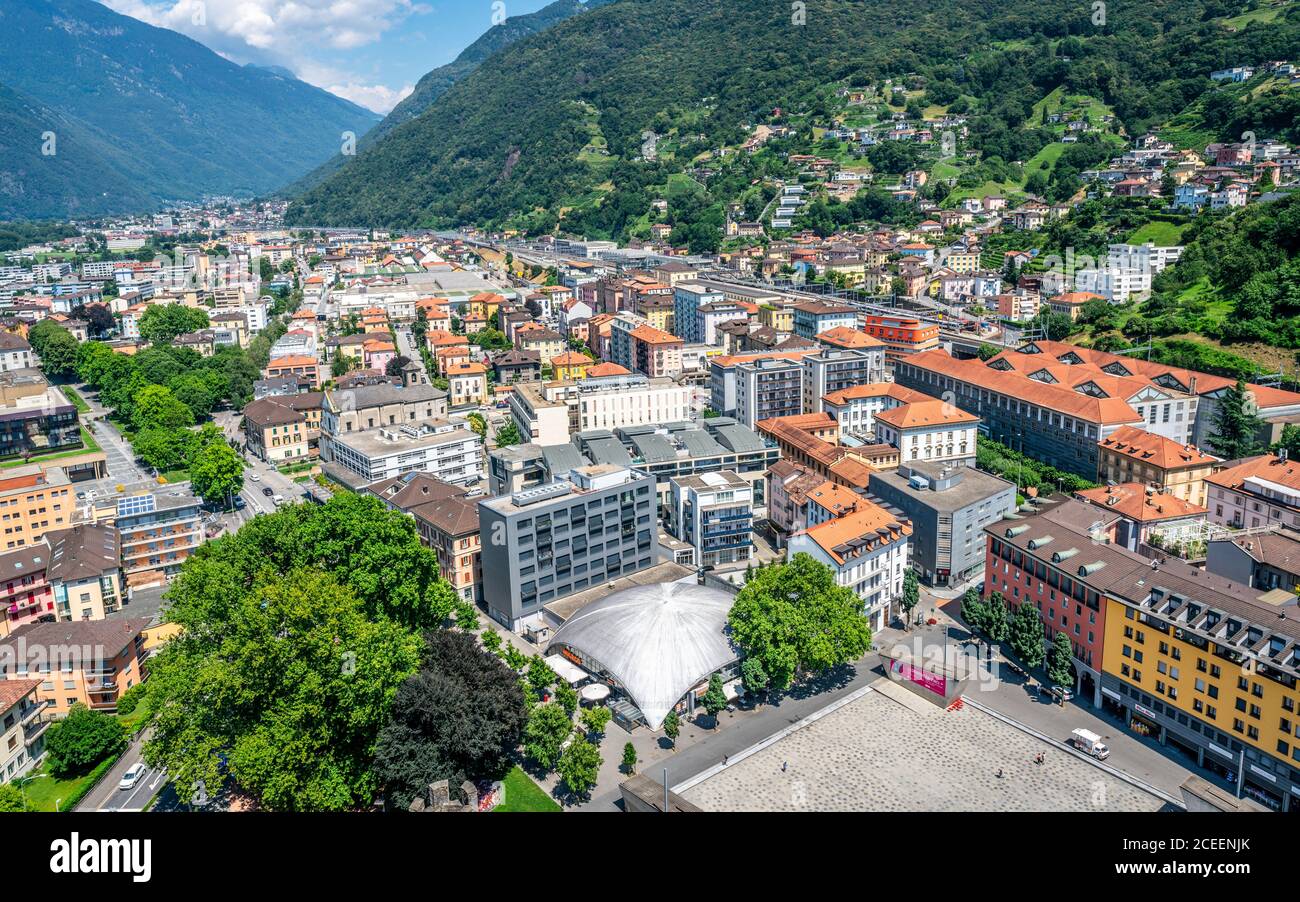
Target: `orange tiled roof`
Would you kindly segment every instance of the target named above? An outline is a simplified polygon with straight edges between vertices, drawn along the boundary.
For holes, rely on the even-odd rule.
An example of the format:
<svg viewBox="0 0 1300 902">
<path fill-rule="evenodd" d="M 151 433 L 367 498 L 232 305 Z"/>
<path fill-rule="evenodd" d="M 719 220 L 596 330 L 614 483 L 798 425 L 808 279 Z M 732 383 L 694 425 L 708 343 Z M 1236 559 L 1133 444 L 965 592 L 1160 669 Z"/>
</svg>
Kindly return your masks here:
<svg viewBox="0 0 1300 902">
<path fill-rule="evenodd" d="M 593 365 L 587 371 L 587 377 L 603 377 L 625 375 L 630 374 L 630 371 L 620 365 L 610 362 L 605 362 Z"/>
<path fill-rule="evenodd" d="M 938 399 L 930 399 L 901 405 L 897 407 L 877 413 L 874 419 L 898 429 L 918 428 L 941 425 L 978 424 L 980 420 L 976 415 L 963 411 L 954 405 Z"/>
<path fill-rule="evenodd" d="M 893 382 L 863 384 L 826 394 L 822 400 L 837 406 L 853 400 L 888 396 L 904 404 L 908 404 L 930 400 L 934 400 L 931 396 Z"/>
<path fill-rule="evenodd" d="M 1169 494 L 1154 492 L 1141 483 L 1125 483 L 1120 485 L 1077 491 L 1074 495 L 1096 505 L 1112 510 L 1128 519 L 1140 522 L 1151 522 L 1192 517 L 1205 514 L 1205 508 Z"/>
<path fill-rule="evenodd" d="M 820 341 L 843 348 L 856 349 L 879 347 L 884 346 L 882 342 L 860 330 L 844 326 L 839 326 L 818 334 L 816 338 Z"/>
<path fill-rule="evenodd" d="M 809 528 L 804 533 L 841 566 L 855 556 L 855 552 L 871 551 L 912 533 L 911 524 L 903 523 L 883 508 L 864 500 L 863 506 L 851 513 Z"/>
<path fill-rule="evenodd" d="M 1171 469 L 1207 465 L 1215 462 L 1219 459 L 1203 452 L 1191 444 L 1185 445 L 1163 436 L 1132 426 L 1121 427 L 1098 444 L 1102 448 L 1165 469 Z"/>
<path fill-rule="evenodd" d="M 1206 477 L 1206 481 L 1227 488 L 1238 489 L 1247 478 L 1255 477 L 1279 484 L 1295 490 L 1300 490 L 1300 463 L 1294 460 L 1281 461 L 1276 455 L 1267 454 L 1245 460 L 1239 464 Z"/>
</svg>

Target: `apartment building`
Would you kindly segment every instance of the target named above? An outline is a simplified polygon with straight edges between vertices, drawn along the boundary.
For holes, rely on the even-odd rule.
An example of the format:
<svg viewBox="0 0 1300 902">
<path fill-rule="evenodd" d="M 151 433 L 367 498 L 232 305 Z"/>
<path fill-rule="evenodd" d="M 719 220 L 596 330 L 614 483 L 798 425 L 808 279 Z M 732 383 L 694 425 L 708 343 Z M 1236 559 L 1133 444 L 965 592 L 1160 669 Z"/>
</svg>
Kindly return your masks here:
<svg viewBox="0 0 1300 902">
<path fill-rule="evenodd" d="M 148 618 L 113 618 L 67 622 L 43 622 L 27 625 L 0 641 L 0 678 L 25 684 L 35 679 L 40 681 L 35 691 L 36 702 L 44 704 L 47 713 L 55 717 L 64 717 L 74 704 L 82 704 L 94 710 L 114 712 L 121 693 L 147 678 L 145 638 L 144 633 L 150 622 Z"/>
<path fill-rule="evenodd" d="M 725 416 L 736 416 L 737 407 L 738 385 L 741 380 L 740 367 L 762 360 L 766 360 L 797 363 L 804 357 L 816 352 L 815 349 L 775 352 L 753 352 L 734 355 L 725 355 L 709 358 L 709 367 L 710 405 L 713 410 Z"/>
<path fill-rule="evenodd" d="M 1266 454 L 1226 464 L 1225 468 L 1206 477 L 1208 514 L 1210 522 L 1236 529 L 1254 529 L 1273 526 L 1300 528 L 1300 463 L 1283 456 Z"/>
<path fill-rule="evenodd" d="M 933 399 L 929 396 L 893 382 L 878 382 L 857 385 L 828 393 L 822 399 L 821 411 L 833 417 L 839 425 L 841 434 L 863 437 L 874 436 L 876 414 L 903 405 Z"/>
<path fill-rule="evenodd" d="M 670 479 L 671 497 L 666 527 L 669 534 L 695 548 L 695 560 L 699 566 L 726 566 L 747 563 L 752 557 L 753 495 L 751 482 L 733 472 L 724 470 Z"/>
<path fill-rule="evenodd" d="M 950 462 L 960 466 L 973 465 L 976 452 L 976 438 L 980 421 L 978 417 L 968 413 L 945 401 L 930 399 L 901 405 L 878 412 L 875 416 L 875 434 L 879 442 L 893 445 L 899 449 L 902 462 Z"/>
<path fill-rule="evenodd" d="M 44 735 L 52 720 L 45 712 L 46 704 L 37 700 L 36 691 L 42 681 L 33 678 L 15 679 L 0 680 L 0 783 L 8 782 L 27 773 L 36 767 L 44 757 Z"/>
<path fill-rule="evenodd" d="M 1105 484 L 1137 482 L 1204 508 L 1208 500 L 1206 480 L 1221 463 L 1218 458 L 1203 452 L 1193 446 L 1132 426 L 1122 426 L 1099 443 L 1097 482 Z"/>
<path fill-rule="evenodd" d="M 735 365 L 735 401 L 734 416 L 741 423 L 752 430 L 762 420 L 798 415 L 802 412 L 804 369 L 799 361 L 762 357 Z"/>
<path fill-rule="evenodd" d="M 482 572 L 478 506 L 463 487 L 444 482 L 427 473 L 411 472 L 369 485 L 367 489 L 391 509 L 408 514 L 414 519 L 422 542 L 437 554 L 440 574 L 464 600 L 477 604 L 482 601 Z"/>
<path fill-rule="evenodd" d="M 910 356 L 939 348 L 939 325 L 925 324 L 916 318 L 899 315 L 866 315 L 861 327 L 866 334 L 885 344 L 887 363 L 896 369 L 899 363 Z"/>
<path fill-rule="evenodd" d="M 333 442 L 333 461 L 354 474 L 365 484 L 417 471 L 429 473 L 441 480 L 452 484 L 469 485 L 481 479 L 483 464 L 483 447 L 477 435 L 460 420 L 436 419 L 343 434 Z"/>
<path fill-rule="evenodd" d="M 95 620 L 104 618 L 120 609 L 124 598 L 121 571 L 122 549 L 119 531 L 112 526 L 78 523 L 70 528 L 51 532 L 45 536 L 49 546 L 48 578 L 55 610 L 59 621 Z"/>
<path fill-rule="evenodd" d="M 706 317 L 701 311 L 714 305 L 725 306 L 733 310 L 741 310 L 733 303 L 728 303 L 721 292 L 693 282 L 682 282 L 675 285 L 672 290 L 673 308 L 673 333 L 688 343 L 716 343 L 711 339 L 706 337 Z M 712 327 L 716 332 L 716 325 L 721 320 L 712 320 Z M 740 318 L 743 312 L 738 315 L 729 318 Z"/>
<path fill-rule="evenodd" d="M 1135 298 L 1143 298 L 1149 295 L 1151 290 L 1152 272 L 1108 266 L 1097 268 L 1082 269 L 1075 272 L 1075 291 L 1097 294 L 1113 303 L 1123 303 Z"/>
<path fill-rule="evenodd" d="M 91 523 L 117 526 L 121 550 L 122 568 L 127 586 L 133 588 L 161 584 L 171 579 L 189 556 L 204 541 L 201 500 L 175 486 L 168 486 L 167 491 L 151 485 L 126 488 L 122 495 L 106 499 L 91 510 Z"/>
<path fill-rule="evenodd" d="M 645 425 L 682 422 L 691 419 L 691 389 L 670 379 L 631 375 L 595 377 L 580 380 L 518 385 L 510 398 L 511 413 L 522 434 L 541 447 L 568 443 L 571 435 L 591 430 L 611 430 Z"/>
<path fill-rule="evenodd" d="M 890 624 L 892 604 L 901 595 L 904 572 L 910 564 L 910 541 L 912 526 L 885 509 L 865 499 L 859 499 L 852 508 L 837 517 L 818 523 L 790 536 L 787 546 L 787 559 L 792 559 L 796 554 L 807 553 L 815 560 L 831 568 L 837 585 L 850 588 L 863 602 L 863 612 L 875 632 Z"/>
<path fill-rule="evenodd" d="M 265 397 L 251 402 L 244 407 L 242 427 L 248 451 L 267 463 L 278 464 L 305 460 L 318 454 L 323 392 L 308 392 L 297 394 Z"/>
<path fill-rule="evenodd" d="M 42 453 L 81 445 L 79 419 L 75 406 L 58 390 L 49 384 L 40 371 L 31 368 L 0 372 L 0 458 Z"/>
<path fill-rule="evenodd" d="M 959 467 L 943 462 L 903 462 L 897 470 L 871 473 L 869 487 L 871 495 L 889 508 L 899 510 L 913 526 L 911 560 L 921 580 L 932 586 L 957 586 L 977 577 L 986 564 L 984 528 L 1016 510 L 1016 485 L 973 467 Z"/>
<path fill-rule="evenodd" d="M 649 476 L 629 469 L 609 465 L 574 467 L 564 479 L 479 503 L 480 532 L 494 538 L 482 546 L 484 601 L 491 617 L 514 631 L 537 617 L 545 604 L 585 589 L 650 567 L 658 562 L 658 530 L 656 525 L 654 480 Z"/>
<path fill-rule="evenodd" d="M 800 362 L 804 370 L 802 408 L 803 413 L 821 413 L 824 408 L 823 396 L 862 385 L 882 382 L 885 378 L 885 357 L 883 345 L 877 347 L 854 350 L 826 348 L 802 358 Z"/>
<path fill-rule="evenodd" d="M 55 467 L 44 470 L 37 463 L 9 469 L 0 474 L 0 524 L 3 528 L 3 547 L 7 550 L 34 545 L 49 531 L 66 528 L 72 521 L 75 505 L 70 481 L 62 469 Z"/>
<path fill-rule="evenodd" d="M 388 383 L 325 391 L 322 403 L 320 449 L 322 461 L 333 460 L 333 444 L 336 438 L 354 432 L 409 424 L 436 419 L 445 419 L 448 414 L 448 393 L 427 384 L 397 385 Z"/>
<path fill-rule="evenodd" d="M 811 301 L 792 305 L 794 335 L 811 340 L 820 334 L 839 328 L 853 329 L 857 326 L 858 314 L 854 308 L 841 305 L 828 304 L 816 301 Z"/>
<path fill-rule="evenodd" d="M 452 363 L 446 366 L 445 375 L 448 381 L 449 405 L 452 408 L 478 407 L 487 403 L 488 397 L 487 369 L 484 364 L 472 361 L 460 363 Z"/>
<path fill-rule="evenodd" d="M 7 332 L 0 332 L 0 372 L 10 372 L 16 370 L 29 369 L 38 365 L 29 343 L 20 335 Z"/>
<path fill-rule="evenodd" d="M 1292 593 L 1300 593 L 1300 530 L 1281 526 L 1269 530 L 1239 535 L 1230 534 L 1207 542 L 1206 570 L 1235 582 L 1262 590 L 1282 589 Z"/>
<path fill-rule="evenodd" d="M 0 620 L 0 636 L 8 635 L 20 627 L 54 613 L 54 594 L 48 577 L 49 547 L 42 541 L 30 546 L 0 554 L 0 608 L 5 614 Z"/>
</svg>

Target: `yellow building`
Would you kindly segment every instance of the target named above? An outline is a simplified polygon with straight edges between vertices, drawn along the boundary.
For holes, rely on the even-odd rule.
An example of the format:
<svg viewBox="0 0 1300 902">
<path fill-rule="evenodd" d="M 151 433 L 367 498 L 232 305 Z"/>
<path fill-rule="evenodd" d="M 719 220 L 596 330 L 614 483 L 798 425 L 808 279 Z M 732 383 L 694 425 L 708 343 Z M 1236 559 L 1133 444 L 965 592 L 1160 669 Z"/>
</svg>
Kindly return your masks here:
<svg viewBox="0 0 1300 902">
<path fill-rule="evenodd" d="M 6 550 L 28 546 L 40 540 L 47 532 L 64 529 L 71 525 L 75 505 L 69 479 L 62 469 L 50 468 L 47 472 L 35 463 L 8 469 L 0 480 L 0 526 L 4 527 L 0 548 Z"/>
<path fill-rule="evenodd" d="M 577 351 L 570 351 L 553 358 L 551 362 L 554 371 L 553 378 L 558 381 L 575 381 L 585 378 L 588 370 L 596 362 Z"/>
<path fill-rule="evenodd" d="M 788 307 L 780 308 L 769 305 L 763 304 L 759 306 L 758 316 L 760 323 L 771 328 L 776 332 L 787 333 L 793 333 L 793 309 Z"/>
<path fill-rule="evenodd" d="M 1279 590 L 1264 593 L 1205 574 L 1203 586 L 1151 570 L 1146 581 L 1150 593 L 1137 602 L 1106 597 L 1102 684 L 1103 707 L 1121 716 L 1128 729 L 1181 751 L 1202 767 L 1232 784 L 1240 777 L 1244 795 L 1275 810 L 1300 810 L 1300 769 L 1300 660 L 1300 616 L 1294 594 Z"/>
</svg>

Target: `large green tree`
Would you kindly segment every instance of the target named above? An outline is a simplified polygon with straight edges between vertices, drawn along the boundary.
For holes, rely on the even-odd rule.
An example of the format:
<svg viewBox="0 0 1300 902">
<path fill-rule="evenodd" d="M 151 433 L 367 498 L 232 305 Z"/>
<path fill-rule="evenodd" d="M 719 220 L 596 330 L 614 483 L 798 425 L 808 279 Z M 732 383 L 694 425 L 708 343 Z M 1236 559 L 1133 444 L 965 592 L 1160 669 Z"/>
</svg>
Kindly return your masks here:
<svg viewBox="0 0 1300 902">
<path fill-rule="evenodd" d="M 583 796 L 596 784 L 602 759 L 597 746 L 580 735 L 574 739 L 562 754 L 556 767 L 557 772 L 567 789 L 575 796 Z"/>
<path fill-rule="evenodd" d="M 502 778 L 519 743 L 528 715 L 516 676 L 497 656 L 481 648 L 471 634 L 449 630 L 429 632 L 422 668 L 398 689 L 390 719 L 380 734 L 376 759 L 377 772 L 390 807 L 402 811 L 433 782 L 446 778 L 455 789 L 467 779 Z"/>
<path fill-rule="evenodd" d="M 1055 635 L 1047 662 L 1047 669 L 1048 677 L 1052 684 L 1067 687 L 1072 686 L 1074 681 L 1073 662 L 1073 653 L 1070 639 L 1064 631 L 1058 631 Z"/>
<path fill-rule="evenodd" d="M 190 409 L 173 395 L 170 389 L 159 385 L 147 385 L 133 395 L 132 423 L 138 431 L 152 427 L 165 428 L 180 428 L 194 425 L 194 416 Z"/>
<path fill-rule="evenodd" d="M 415 632 L 386 618 L 373 619 L 363 599 L 333 576 L 317 569 L 266 573 L 250 587 L 232 587 L 220 599 L 188 591 L 171 596 L 167 617 L 182 630 L 151 660 L 148 700 L 152 731 L 143 751 L 148 764 L 165 768 L 184 793 L 200 782 L 210 795 L 221 784 L 223 759 L 230 778 L 268 810 L 335 811 L 369 806 L 380 788 L 373 766 L 377 742 L 397 689 L 418 667 L 421 643 Z"/>
<path fill-rule="evenodd" d="M 190 466 L 190 474 L 193 491 L 209 504 L 233 502 L 233 497 L 241 491 L 244 482 L 243 471 L 245 465 L 243 459 L 224 441 L 209 444 L 196 454 Z"/>
<path fill-rule="evenodd" d="M 1009 639 L 1008 643 L 1017 656 L 1030 668 L 1034 668 L 1043 663 L 1045 655 L 1044 646 L 1045 637 L 1044 628 L 1038 608 L 1028 601 L 1022 601 L 1011 618 Z"/>
<path fill-rule="evenodd" d="M 48 768 L 53 775 L 60 778 L 86 773 L 106 758 L 122 751 L 127 743 L 125 728 L 119 720 L 103 712 L 92 710 L 79 703 L 72 706 L 65 718 L 49 728 L 45 742 Z"/>
<path fill-rule="evenodd" d="M 1238 379 L 1235 385 L 1228 387 L 1218 399 L 1214 419 L 1214 432 L 1208 440 L 1214 452 L 1228 461 L 1260 453 L 1264 449 L 1258 435 L 1265 424 L 1260 420 L 1248 398 L 1244 380 Z"/>
<path fill-rule="evenodd" d="M 168 592 L 173 604 L 179 599 L 214 607 L 225 605 L 225 599 L 247 590 L 264 572 L 283 573 L 296 568 L 325 569 L 355 593 L 370 618 L 387 618 L 416 631 L 440 627 L 471 604 L 460 599 L 447 582 L 440 577 L 436 554 L 421 542 L 411 517 L 388 509 L 374 496 L 340 492 L 323 505 L 297 504 L 249 521 L 236 533 L 202 546 L 191 556 Z"/>
<path fill-rule="evenodd" d="M 206 311 L 176 303 L 168 304 L 151 304 L 142 314 L 139 321 L 139 330 L 142 338 L 152 343 L 168 343 L 178 336 L 207 328 L 209 324 L 209 318 Z"/>
<path fill-rule="evenodd" d="M 54 321 L 47 319 L 37 323 L 29 329 L 28 340 L 33 350 L 40 359 L 41 367 L 46 376 L 52 379 L 61 379 L 66 378 L 75 372 L 78 355 L 79 345 L 75 337 L 65 328 Z"/>
<path fill-rule="evenodd" d="M 860 600 L 850 589 L 836 585 L 832 570 L 803 552 L 787 562 L 761 568 L 738 594 L 728 617 L 733 639 L 744 655 L 758 660 L 769 677 L 771 686 L 779 691 L 790 686 L 800 671 L 820 672 L 859 659 L 871 646 L 871 631 Z"/>
<path fill-rule="evenodd" d="M 552 702 L 535 707 L 529 716 L 524 732 L 524 751 L 543 768 L 548 771 L 555 768 L 562 752 L 562 745 L 573 729 L 570 715 L 558 703 Z"/>
</svg>

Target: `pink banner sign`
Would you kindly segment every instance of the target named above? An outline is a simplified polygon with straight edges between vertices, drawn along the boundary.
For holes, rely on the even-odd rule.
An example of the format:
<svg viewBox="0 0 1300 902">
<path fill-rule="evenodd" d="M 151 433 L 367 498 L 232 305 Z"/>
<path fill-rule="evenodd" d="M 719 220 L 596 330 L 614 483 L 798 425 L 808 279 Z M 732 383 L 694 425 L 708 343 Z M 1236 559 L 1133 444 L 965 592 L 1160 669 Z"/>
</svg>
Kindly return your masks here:
<svg viewBox="0 0 1300 902">
<path fill-rule="evenodd" d="M 893 659 L 890 663 L 890 669 L 892 673 L 897 675 L 941 696 L 945 696 L 946 688 L 946 677 L 941 674 L 929 673 L 906 662 Z"/>
</svg>

